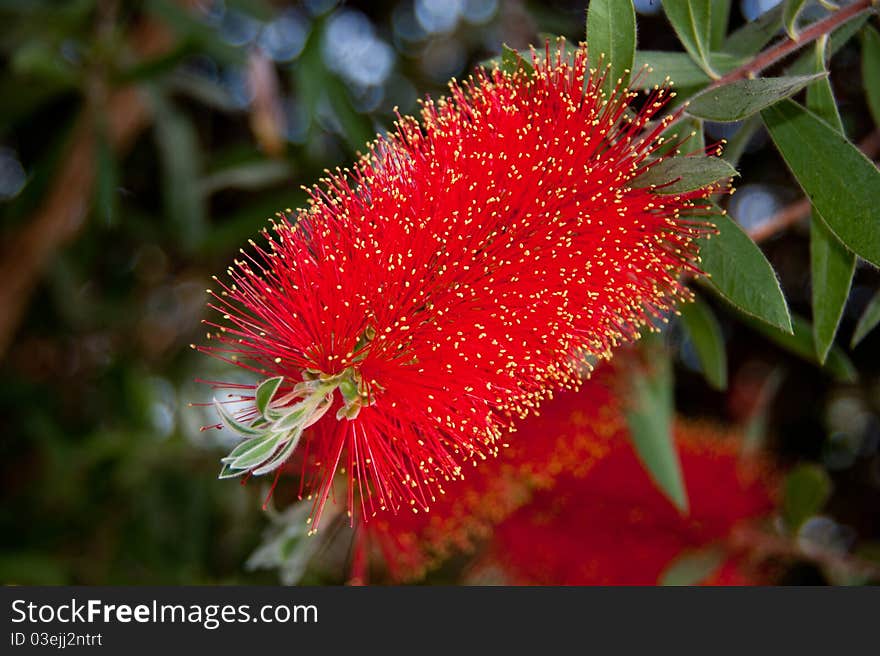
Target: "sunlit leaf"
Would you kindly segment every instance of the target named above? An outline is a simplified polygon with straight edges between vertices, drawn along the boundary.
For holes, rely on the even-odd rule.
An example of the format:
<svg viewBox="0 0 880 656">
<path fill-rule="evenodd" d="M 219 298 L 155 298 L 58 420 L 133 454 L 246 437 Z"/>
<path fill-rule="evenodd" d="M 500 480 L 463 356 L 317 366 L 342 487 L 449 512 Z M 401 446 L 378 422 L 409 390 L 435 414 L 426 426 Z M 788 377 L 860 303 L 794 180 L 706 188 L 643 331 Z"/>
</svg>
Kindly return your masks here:
<svg viewBox="0 0 880 656">
<path fill-rule="evenodd" d="M 791 331 L 791 323 L 788 308 L 774 271 L 764 255 L 758 247 L 739 226 L 726 215 L 716 215 L 710 218 L 719 232 L 710 238 L 703 240 L 700 253 L 702 269 L 709 275 L 708 284 L 717 293 L 740 310 L 784 331 Z"/>
<path fill-rule="evenodd" d="M 761 78 L 739 80 L 717 87 L 705 90 L 693 96 L 686 111 L 693 116 L 717 122 L 733 122 L 742 120 L 796 93 L 823 75 L 819 74 L 793 77 Z"/>
<path fill-rule="evenodd" d="M 849 249 L 875 265 L 880 265 L 880 172 L 874 164 L 838 131 L 807 109 L 789 100 L 784 100 L 762 112 L 762 117 L 774 142 L 800 185 L 831 230 Z"/>
<path fill-rule="evenodd" d="M 608 68 L 604 86 L 605 94 L 610 94 L 616 86 L 619 78 L 622 88 L 627 86 L 633 69 L 636 40 L 636 28 L 635 13 L 632 0 L 593 0 L 588 4 L 587 19 L 587 39 L 590 49 L 591 60 L 598 62 L 598 57 L 604 55 L 604 63 Z"/>
</svg>

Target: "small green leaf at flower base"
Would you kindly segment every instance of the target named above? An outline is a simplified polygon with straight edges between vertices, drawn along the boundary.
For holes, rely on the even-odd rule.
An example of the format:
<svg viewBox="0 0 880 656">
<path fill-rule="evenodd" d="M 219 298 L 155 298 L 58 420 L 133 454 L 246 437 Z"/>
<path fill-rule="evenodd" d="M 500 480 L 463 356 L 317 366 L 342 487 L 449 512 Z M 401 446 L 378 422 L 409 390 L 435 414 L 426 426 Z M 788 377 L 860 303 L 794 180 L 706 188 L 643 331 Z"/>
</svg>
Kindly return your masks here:
<svg viewBox="0 0 880 656">
<path fill-rule="evenodd" d="M 656 193 L 663 194 L 678 194 L 702 188 L 737 175 L 737 171 L 727 162 L 719 157 L 705 156 L 677 156 L 666 158 L 655 163 L 648 170 L 633 181 L 632 186 L 636 188 L 645 187 L 657 187 Z"/>
<path fill-rule="evenodd" d="M 259 436 L 262 432 L 237 420 L 224 408 L 223 404 L 215 399 L 214 402 L 215 407 L 222 420 L 223 424 L 239 434 L 249 437 Z"/>
<path fill-rule="evenodd" d="M 707 547 L 699 550 L 687 550 L 681 553 L 672 560 L 661 574 L 659 584 L 665 586 L 693 586 L 704 582 L 719 570 L 728 555 L 721 547 Z"/>
<path fill-rule="evenodd" d="M 877 292 L 872 298 L 859 320 L 854 331 L 851 341 L 851 348 L 855 348 L 880 322 L 880 292 Z"/>
<path fill-rule="evenodd" d="M 608 96 L 614 89 L 620 79 L 624 89 L 628 84 L 633 67 L 636 44 L 636 27 L 635 12 L 632 0 L 593 0 L 588 4 L 586 33 L 592 59 L 604 55 L 603 64 L 609 67 L 604 84 L 604 91 Z"/>
<path fill-rule="evenodd" d="M 689 114 L 696 117 L 717 122 L 734 122 L 742 120 L 796 93 L 826 74 L 814 74 L 799 76 L 737 80 L 728 84 L 702 91 L 692 98 L 687 108 Z"/>
<path fill-rule="evenodd" d="M 792 324 L 793 330 L 792 334 L 784 333 L 762 322 L 755 321 L 749 317 L 741 318 L 745 323 L 784 349 L 808 362 L 820 365 L 815 351 L 814 332 L 811 323 L 805 319 L 796 315 L 792 315 Z M 855 366 L 843 350 L 838 345 L 832 345 L 822 368 L 839 382 L 853 382 L 857 380 L 858 374 Z"/>
<path fill-rule="evenodd" d="M 789 310 L 773 268 L 759 248 L 729 216 L 718 214 L 708 218 L 718 230 L 718 234 L 703 240 L 700 252 L 702 270 L 709 274 L 708 286 L 723 298 L 741 311 L 783 331 L 792 332 Z"/>
<path fill-rule="evenodd" d="M 712 30 L 712 0 L 664 0 L 663 5 L 665 14 L 688 54 L 710 77 L 717 78 L 717 73 L 712 69 L 709 56 L 711 50 Z"/>
<path fill-rule="evenodd" d="M 797 21 L 806 3 L 806 0 L 784 0 L 783 9 L 783 24 L 787 32 L 791 39 L 797 40 L 799 35 L 797 28 Z"/>
<path fill-rule="evenodd" d="M 235 459 L 228 462 L 231 469 L 247 470 L 263 462 L 273 454 L 283 439 L 283 435 L 279 433 L 270 433 L 262 438 L 257 438 L 248 442 L 254 442 L 245 450 L 240 453 Z"/>
<path fill-rule="evenodd" d="M 530 76 L 534 74 L 534 68 L 531 62 L 526 58 L 528 55 L 520 53 L 506 45 L 502 45 L 502 54 L 500 67 L 503 72 L 511 75 L 521 70 Z"/>
<path fill-rule="evenodd" d="M 269 405 L 277 392 L 284 379 L 282 376 L 265 379 L 257 388 L 255 394 L 255 403 L 260 414 L 265 417 L 268 409 Z"/>
<path fill-rule="evenodd" d="M 285 463 L 290 457 L 298 445 L 302 435 L 302 429 L 297 427 L 290 435 L 286 443 L 283 447 L 272 459 L 267 461 L 259 467 L 252 470 L 253 476 L 260 476 L 272 472 Z"/>
<path fill-rule="evenodd" d="M 762 117 L 770 135 L 795 178 L 836 237 L 850 250 L 875 265 L 880 266 L 880 172 L 875 165 L 837 130 L 812 112 L 789 100 L 784 100 L 762 111 Z"/>
<path fill-rule="evenodd" d="M 710 385 L 716 389 L 723 390 L 727 388 L 727 360 L 724 341 L 718 321 L 711 309 L 706 303 L 698 299 L 696 302 L 684 304 L 680 307 L 682 322 L 694 346 L 705 376 Z"/>
<path fill-rule="evenodd" d="M 631 377 L 631 403 L 626 413 L 626 418 L 635 449 L 641 461 L 660 490 L 681 512 L 686 513 L 689 505 L 678 453 L 672 434 L 672 421 L 673 409 L 671 368 L 665 354 L 658 348 L 658 357 L 651 357 L 653 372 L 634 371 Z"/>
<path fill-rule="evenodd" d="M 789 473 L 785 479 L 782 510 L 782 516 L 787 528 L 791 533 L 795 533 L 806 520 L 818 513 L 823 509 L 831 494 L 831 481 L 826 471 L 822 468 L 813 464 L 802 464 Z"/>
</svg>

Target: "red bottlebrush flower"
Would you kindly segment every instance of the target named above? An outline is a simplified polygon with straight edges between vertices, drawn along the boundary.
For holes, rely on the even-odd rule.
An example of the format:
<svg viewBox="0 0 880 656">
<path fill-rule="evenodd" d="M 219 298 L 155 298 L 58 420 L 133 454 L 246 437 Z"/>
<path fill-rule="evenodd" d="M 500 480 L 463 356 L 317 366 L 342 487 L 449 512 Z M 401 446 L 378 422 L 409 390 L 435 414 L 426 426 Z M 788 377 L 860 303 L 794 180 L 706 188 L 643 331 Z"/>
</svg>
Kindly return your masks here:
<svg viewBox="0 0 880 656">
<path fill-rule="evenodd" d="M 623 89 L 606 99 L 600 91 L 603 80 L 590 74 L 584 47 L 571 56 L 548 49 L 546 59 L 534 55 L 534 72 L 478 71 L 470 82 L 450 84 L 450 98 L 425 102 L 420 119 L 401 118 L 394 132 L 377 140 L 352 171 L 338 172 L 311 191 L 310 208 L 274 222 L 263 246 L 254 245 L 231 269 L 212 305 L 227 320 L 216 335 L 219 345 L 200 349 L 270 378 L 252 395 L 256 408 L 235 418 L 223 412 L 224 422 L 247 438 L 226 458 L 222 476 L 278 472 L 302 440 L 304 487 L 316 496 L 316 525 L 337 469 L 348 473 L 348 506 L 370 517 L 379 509 L 428 509 L 446 482 L 459 478 L 465 461 L 494 455 L 512 417 L 524 414 L 555 389 L 577 386 L 586 359 L 607 357 L 618 343 L 635 337 L 640 326 L 688 293 L 678 280 L 683 271 L 696 271 L 696 240 L 705 227 L 686 218 L 719 184 L 677 195 L 639 187 L 635 179 L 650 167 L 671 117 L 647 126 L 671 95 L 664 88 L 653 92 L 639 110 L 627 112 L 637 94 Z"/>
<path fill-rule="evenodd" d="M 479 542 L 491 538 L 493 527 L 530 500 L 535 490 L 551 489 L 561 474 L 585 475 L 610 452 L 613 444 L 627 440 L 624 418 L 614 393 L 613 382 L 607 366 L 602 366 L 577 392 L 565 390 L 541 406 L 540 411 L 516 422 L 517 431 L 506 448 L 493 460 L 464 470 L 464 480 L 453 482 L 427 513 L 412 514 L 394 517 L 381 516 L 360 527 L 355 538 L 359 551 L 378 551 L 389 576 L 395 582 L 415 580 L 423 577 L 427 571 L 455 553 L 473 551 Z"/>
<path fill-rule="evenodd" d="M 488 561 L 517 584 L 592 585 L 654 585 L 675 558 L 684 552 L 718 546 L 727 557 L 705 583 L 723 585 L 753 584 L 757 580 L 740 568 L 735 550 L 725 552 L 738 527 L 765 517 L 774 509 L 777 484 L 771 468 L 756 456 L 743 457 L 740 440 L 707 424 L 678 422 L 675 432 L 691 506 L 689 515 L 683 516 L 652 482 L 628 441 L 615 441 L 610 452 L 585 476 L 563 475 L 551 491 L 544 491 L 496 527 Z"/>
</svg>

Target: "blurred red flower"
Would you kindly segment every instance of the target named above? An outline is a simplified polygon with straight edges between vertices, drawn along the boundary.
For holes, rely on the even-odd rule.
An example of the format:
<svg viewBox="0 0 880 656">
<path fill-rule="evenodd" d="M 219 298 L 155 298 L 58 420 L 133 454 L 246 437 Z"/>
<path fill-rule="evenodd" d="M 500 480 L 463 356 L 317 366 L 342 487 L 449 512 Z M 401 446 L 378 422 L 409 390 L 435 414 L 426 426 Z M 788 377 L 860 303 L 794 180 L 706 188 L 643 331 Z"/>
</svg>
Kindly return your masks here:
<svg viewBox="0 0 880 656">
<path fill-rule="evenodd" d="M 216 324 L 215 345 L 199 349 L 266 377 L 281 377 L 268 386 L 269 400 L 224 422 L 246 438 L 225 461 L 222 476 L 277 473 L 301 442 L 305 492 L 316 495 L 316 525 L 338 469 L 348 472 L 348 507 L 367 518 L 384 509 L 427 510 L 448 482 L 459 478 L 467 461 L 494 455 L 514 416 L 522 416 L 555 389 L 577 386 L 588 359 L 601 358 L 688 293 L 679 281 L 682 272 L 697 272 L 697 239 L 706 225 L 687 216 L 709 208 L 703 200 L 724 186 L 718 184 L 680 194 L 663 194 L 633 181 L 651 166 L 670 117 L 647 126 L 671 95 L 659 88 L 636 107 L 636 93 L 623 89 L 606 99 L 600 90 L 603 79 L 590 75 L 584 47 L 573 55 L 547 48 L 546 58 L 534 56 L 534 72 L 478 71 L 470 81 L 450 84 L 450 98 L 425 102 L 420 119 L 400 118 L 395 131 L 377 140 L 352 171 L 339 171 L 311 190 L 310 209 L 280 218 L 234 266 L 210 305 L 226 319 Z M 247 401 L 256 395 L 245 386 L 233 386 Z"/>
<path fill-rule="evenodd" d="M 588 585 L 654 585 L 677 556 L 712 547 L 720 549 L 719 567 L 703 582 L 726 585 L 741 585 L 760 581 L 760 576 L 741 567 L 737 552 L 730 550 L 729 538 L 741 523 L 751 523 L 767 517 L 775 506 L 776 484 L 772 469 L 757 456 L 744 457 L 737 436 L 705 423 L 678 422 L 675 433 L 690 503 L 690 512 L 683 516 L 652 482 L 629 441 L 615 441 L 609 452 L 585 476 L 561 475 L 552 490 L 537 492 L 532 500 L 495 528 L 488 561 L 501 570 L 508 581 L 519 584 Z"/>
</svg>

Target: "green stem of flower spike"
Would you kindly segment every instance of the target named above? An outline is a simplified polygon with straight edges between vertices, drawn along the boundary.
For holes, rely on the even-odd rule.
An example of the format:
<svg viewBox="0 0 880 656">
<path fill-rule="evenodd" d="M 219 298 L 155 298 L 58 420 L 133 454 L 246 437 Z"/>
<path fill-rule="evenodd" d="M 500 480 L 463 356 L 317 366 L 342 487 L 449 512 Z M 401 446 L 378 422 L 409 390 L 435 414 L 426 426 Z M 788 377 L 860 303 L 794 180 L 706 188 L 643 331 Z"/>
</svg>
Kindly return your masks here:
<svg viewBox="0 0 880 656">
<path fill-rule="evenodd" d="M 335 415 L 337 420 L 354 419 L 362 408 L 375 402 L 365 389 L 357 371 L 351 367 L 338 374 L 328 375 L 309 369 L 302 374 L 304 379 L 285 394 L 277 396 L 285 378 L 280 376 L 267 379 L 260 383 L 255 392 L 255 403 L 258 415 L 249 423 L 238 420 L 215 399 L 215 405 L 224 425 L 242 436 L 242 441 L 224 458 L 220 478 L 231 478 L 247 473 L 259 476 L 276 470 L 292 455 L 300 440 L 304 430 L 322 418 L 334 403 L 335 392 L 339 390 L 343 403 Z"/>
</svg>

